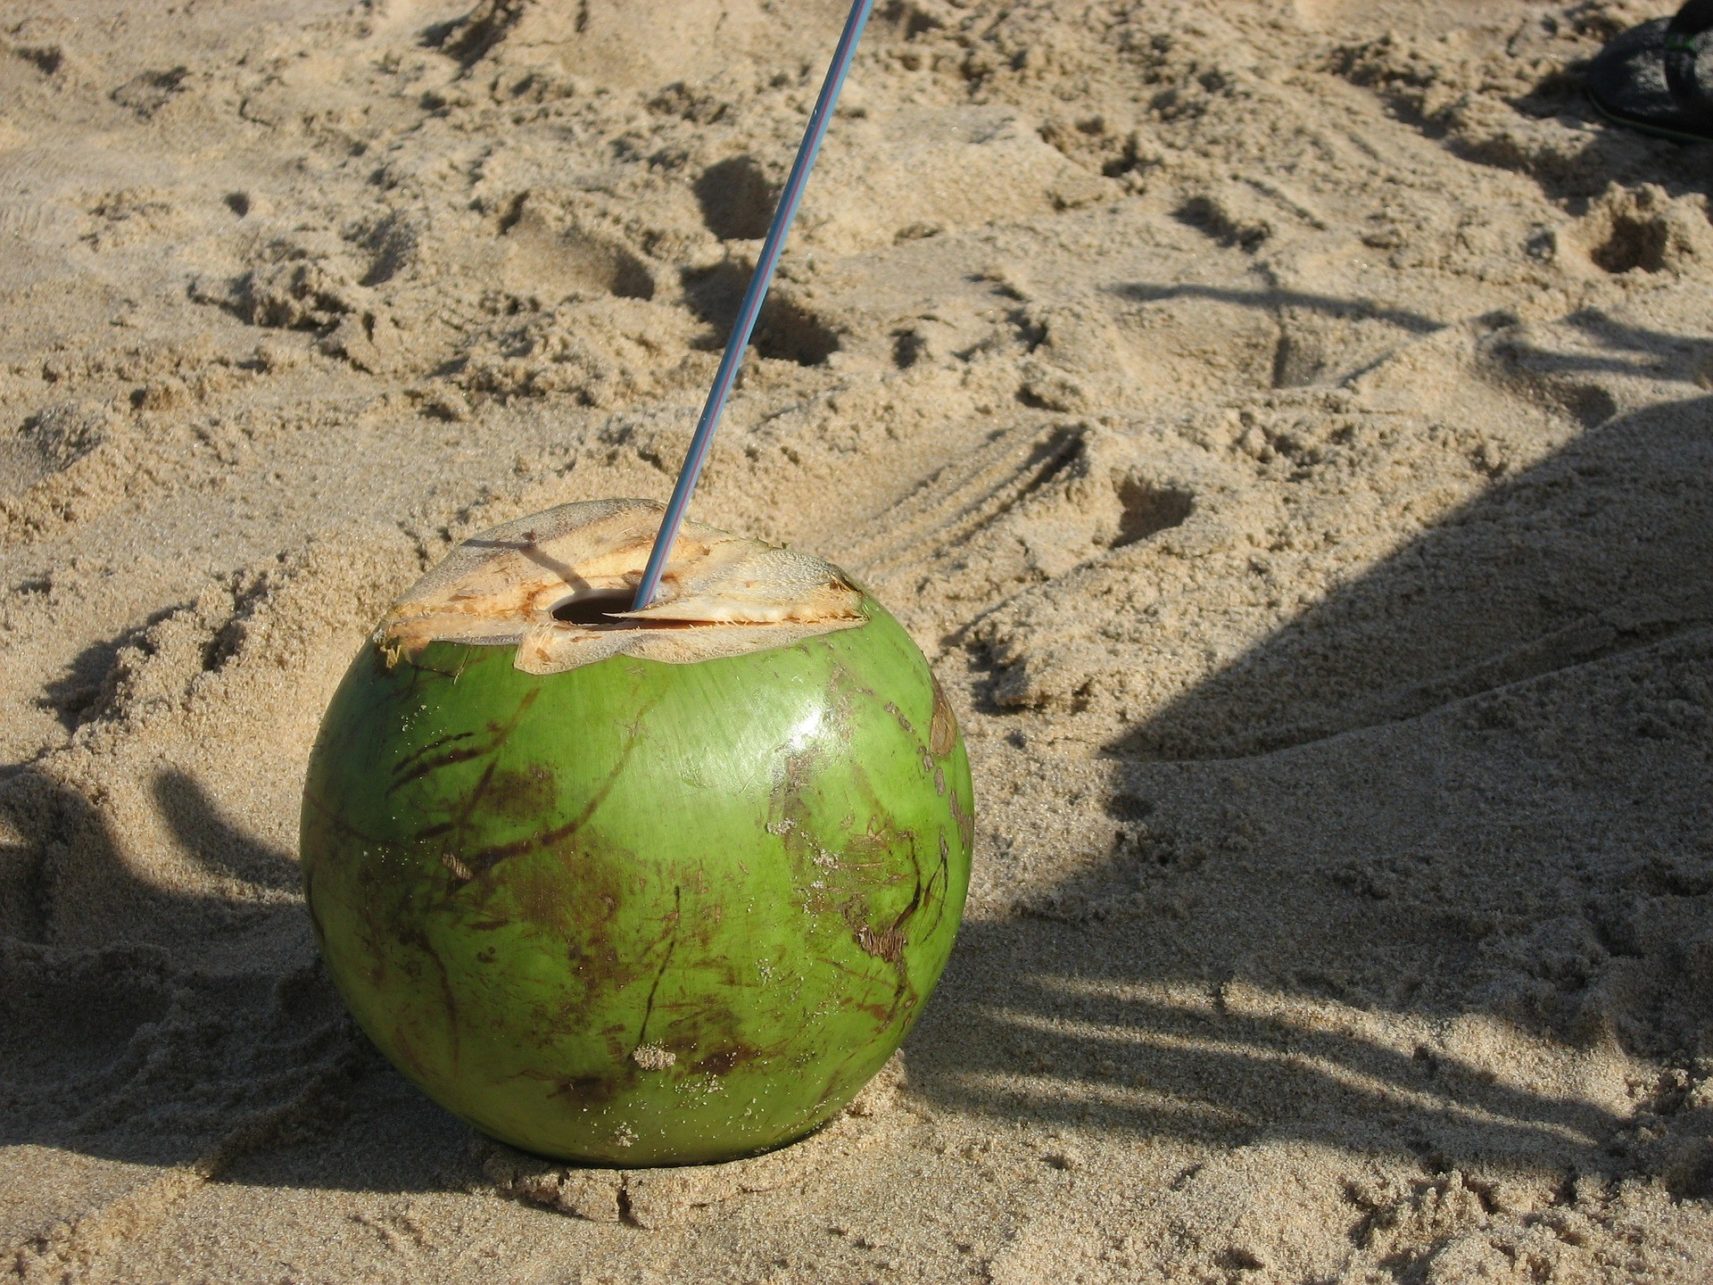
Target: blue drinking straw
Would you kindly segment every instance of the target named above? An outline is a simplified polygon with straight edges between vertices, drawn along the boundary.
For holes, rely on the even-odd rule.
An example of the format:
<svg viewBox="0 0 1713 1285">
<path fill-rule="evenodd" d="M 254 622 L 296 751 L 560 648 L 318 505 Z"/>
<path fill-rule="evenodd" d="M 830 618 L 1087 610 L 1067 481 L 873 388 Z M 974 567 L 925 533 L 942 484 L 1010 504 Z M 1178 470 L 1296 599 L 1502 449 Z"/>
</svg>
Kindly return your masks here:
<svg viewBox="0 0 1713 1285">
<path fill-rule="evenodd" d="M 845 78 L 874 0 L 854 0 L 804 137 L 765 238 L 756 270 L 749 284 L 638 588 L 630 610 L 641 611 L 654 600 L 667 558 L 679 530 L 755 324 Z"/>
</svg>

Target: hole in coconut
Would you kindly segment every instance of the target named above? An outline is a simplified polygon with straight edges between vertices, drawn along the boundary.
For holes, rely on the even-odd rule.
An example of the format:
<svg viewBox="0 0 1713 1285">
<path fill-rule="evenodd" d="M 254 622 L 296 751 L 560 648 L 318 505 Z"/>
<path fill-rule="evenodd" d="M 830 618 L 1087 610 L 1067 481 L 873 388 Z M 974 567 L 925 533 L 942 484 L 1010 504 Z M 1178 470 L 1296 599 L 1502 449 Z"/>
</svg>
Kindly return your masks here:
<svg viewBox="0 0 1713 1285">
<path fill-rule="evenodd" d="M 703 622 L 675 619 L 636 619 L 616 617 L 608 613 L 629 611 L 634 597 L 631 589 L 612 589 L 581 592 L 556 604 L 551 611 L 553 618 L 559 622 L 607 631 L 618 630 L 684 630 L 698 628 Z"/>
<path fill-rule="evenodd" d="M 633 597 L 632 592 L 627 590 L 602 590 L 582 593 L 557 603 L 551 610 L 552 617 L 560 622 L 583 625 L 604 625 L 612 627 L 634 627 L 639 623 L 633 620 L 615 619 L 608 613 L 629 611 Z"/>
</svg>

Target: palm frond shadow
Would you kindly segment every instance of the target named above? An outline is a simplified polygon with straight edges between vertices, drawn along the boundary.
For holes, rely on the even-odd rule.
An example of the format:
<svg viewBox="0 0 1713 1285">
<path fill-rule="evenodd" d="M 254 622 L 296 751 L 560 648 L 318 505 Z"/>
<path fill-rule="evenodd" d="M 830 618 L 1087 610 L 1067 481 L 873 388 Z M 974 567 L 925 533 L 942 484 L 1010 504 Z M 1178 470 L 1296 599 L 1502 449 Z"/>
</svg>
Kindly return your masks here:
<svg viewBox="0 0 1713 1285">
<path fill-rule="evenodd" d="M 1012 1118 L 1229 1139 L 1290 1135 L 1450 1163 L 1493 1162 L 1568 1172 L 1609 1165 L 1632 1147 L 1637 1113 L 1669 1111 L 1651 1085 L 1635 1085 L 1630 1100 L 1559 1086 L 1543 1064 L 1640 1058 L 1673 1067 L 1713 1044 L 1713 967 L 1700 946 L 1713 931 L 1713 572 L 1713 397 L 1613 417 L 1539 465 L 1510 477 L 1105 746 L 1113 847 L 1005 917 L 969 922 L 942 989 L 909 1046 L 913 1087 L 948 1108 Z"/>
</svg>

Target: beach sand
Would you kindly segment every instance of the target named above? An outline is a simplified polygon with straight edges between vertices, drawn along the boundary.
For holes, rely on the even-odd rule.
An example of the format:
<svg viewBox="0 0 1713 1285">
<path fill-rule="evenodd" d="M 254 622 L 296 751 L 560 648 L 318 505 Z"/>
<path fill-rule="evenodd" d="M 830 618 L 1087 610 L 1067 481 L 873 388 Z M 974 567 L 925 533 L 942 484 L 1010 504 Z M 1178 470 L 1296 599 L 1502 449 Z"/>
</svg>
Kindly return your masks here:
<svg viewBox="0 0 1713 1285">
<path fill-rule="evenodd" d="M 302 770 L 331 688 L 385 606 L 463 535 L 570 499 L 667 495 L 841 20 L 835 0 L 292 0 L 117 7 L 101 0 L 13 0 L 0 25 L 0 1269 L 30 1281 L 1226 1281 L 1707 1280 L 1713 1268 L 1713 155 L 1604 125 L 1580 94 L 1580 70 L 1608 37 L 1670 5 L 1547 1 L 886 0 L 871 24 L 693 512 L 699 520 L 828 556 L 871 586 L 928 654 L 967 731 L 979 806 L 975 874 L 962 938 L 927 1015 L 853 1112 L 801 1145 L 732 1165 L 646 1173 L 566 1169 L 491 1144 L 422 1097 L 355 1032 L 317 959 L 294 854 Z"/>
</svg>

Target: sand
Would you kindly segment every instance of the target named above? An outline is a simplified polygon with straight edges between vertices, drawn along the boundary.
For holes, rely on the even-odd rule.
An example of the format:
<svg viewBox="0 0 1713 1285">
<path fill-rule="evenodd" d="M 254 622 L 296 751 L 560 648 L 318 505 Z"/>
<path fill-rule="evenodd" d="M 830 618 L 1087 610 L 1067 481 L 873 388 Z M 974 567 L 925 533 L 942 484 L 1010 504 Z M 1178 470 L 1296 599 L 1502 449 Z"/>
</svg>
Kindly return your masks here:
<svg viewBox="0 0 1713 1285">
<path fill-rule="evenodd" d="M 833 558 L 890 604 L 930 657 L 967 730 L 980 810 L 975 874 L 963 937 L 926 1017 L 856 1110 L 804 1144 L 728 1167 L 631 1173 L 563 1169 L 490 1144 L 419 1095 L 352 1028 L 318 962 L 295 871 L 298 790 L 321 708 L 383 608 L 464 534 L 571 499 L 666 496 L 844 9 L 835 1 L 255 0 L 120 7 L 98 0 L 14 0 L 0 24 L 0 1268 L 29 1281 L 805 1280 L 1224 1281 L 1706 1280 L 1713 1272 L 1713 230 L 1713 147 L 1662 143 L 1600 123 L 1579 92 L 1580 69 L 1610 35 L 1671 8 L 1634 1 L 888 0 L 872 22 L 694 511 L 700 520 Z"/>
</svg>

